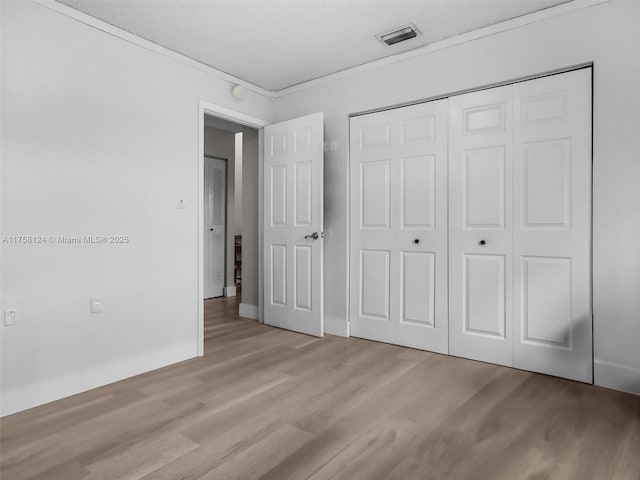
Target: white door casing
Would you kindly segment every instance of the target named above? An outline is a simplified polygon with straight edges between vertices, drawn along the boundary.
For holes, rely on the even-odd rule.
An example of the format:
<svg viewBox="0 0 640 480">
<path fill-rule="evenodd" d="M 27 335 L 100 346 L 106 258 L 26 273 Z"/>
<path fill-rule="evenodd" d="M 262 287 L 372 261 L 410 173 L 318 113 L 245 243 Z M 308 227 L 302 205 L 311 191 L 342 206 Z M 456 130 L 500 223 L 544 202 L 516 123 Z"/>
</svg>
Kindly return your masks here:
<svg viewBox="0 0 640 480">
<path fill-rule="evenodd" d="M 264 320 L 266 324 L 317 336 L 323 336 L 323 134 L 323 113 L 316 113 L 311 115 L 267 126 L 264 131 L 264 214 L 263 218 L 264 226 L 263 260 L 264 264 Z"/>
<path fill-rule="evenodd" d="M 226 161 L 217 158 L 205 157 L 204 162 L 204 281 L 204 298 L 218 297 L 223 295 L 225 282 L 225 248 L 226 226 Z"/>
<path fill-rule="evenodd" d="M 350 118 L 351 178 L 350 335 L 444 353 L 448 352 L 447 331 L 447 99 Z"/>
<path fill-rule="evenodd" d="M 592 163 L 591 140 L 591 68 L 514 84 L 514 189 L 518 191 L 514 196 L 514 284 L 515 298 L 514 367 L 521 368 L 591 383 L 593 378 L 591 288 L 591 175 Z"/>
<path fill-rule="evenodd" d="M 512 85 L 461 95 L 450 98 L 449 137 L 449 292 L 450 324 L 449 340 L 451 354 L 502 365 L 513 366 L 513 238 L 512 215 Z"/>
</svg>

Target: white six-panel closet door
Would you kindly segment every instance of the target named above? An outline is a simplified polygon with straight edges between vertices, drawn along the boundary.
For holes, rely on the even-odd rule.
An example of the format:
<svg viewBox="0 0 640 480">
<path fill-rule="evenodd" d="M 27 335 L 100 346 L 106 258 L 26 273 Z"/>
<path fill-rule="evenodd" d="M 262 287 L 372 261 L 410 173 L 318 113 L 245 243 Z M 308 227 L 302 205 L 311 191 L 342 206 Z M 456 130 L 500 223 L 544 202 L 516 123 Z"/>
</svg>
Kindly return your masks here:
<svg viewBox="0 0 640 480">
<path fill-rule="evenodd" d="M 449 156 L 450 266 L 449 288 L 450 308 L 450 354 L 555 375 L 586 382 L 592 382 L 592 332 L 590 262 L 591 228 L 591 69 L 584 69 L 451 98 Z"/>
<path fill-rule="evenodd" d="M 592 382 L 592 329 L 590 261 L 591 256 L 591 68 L 514 84 L 514 191 L 514 254 L 515 326 L 514 367 L 560 376 L 584 382 Z"/>
<path fill-rule="evenodd" d="M 513 237 L 512 210 L 512 85 L 457 96 L 450 98 L 449 135 L 449 242 L 450 354 L 509 366 L 513 365 Z"/>
<path fill-rule="evenodd" d="M 591 227 L 591 69 L 584 69 L 410 106 L 351 118 L 351 219 L 350 314 L 352 335 L 475 359 L 590 382 L 592 378 L 590 249 Z"/>
<path fill-rule="evenodd" d="M 351 211 L 350 320 L 351 335 L 444 353 L 448 350 L 447 327 L 447 99 L 351 118 Z"/>
</svg>

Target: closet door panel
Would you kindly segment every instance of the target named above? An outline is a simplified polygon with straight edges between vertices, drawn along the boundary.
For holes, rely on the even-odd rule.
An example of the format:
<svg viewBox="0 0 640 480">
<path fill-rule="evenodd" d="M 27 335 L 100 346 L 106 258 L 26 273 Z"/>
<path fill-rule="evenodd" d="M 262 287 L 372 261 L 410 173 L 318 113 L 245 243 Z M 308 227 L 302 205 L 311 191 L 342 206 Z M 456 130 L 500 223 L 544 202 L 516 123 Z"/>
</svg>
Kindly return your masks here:
<svg viewBox="0 0 640 480">
<path fill-rule="evenodd" d="M 450 354 L 508 366 L 512 365 L 513 328 L 512 179 L 511 161 L 512 153 L 512 85 L 458 96 L 450 98 L 449 134 L 449 296 L 450 319 L 449 326 Z"/>
<path fill-rule="evenodd" d="M 351 118 L 351 240 L 350 321 L 351 335 L 443 353 L 448 352 L 447 269 L 447 99 Z"/>
<path fill-rule="evenodd" d="M 394 232 L 399 224 L 396 216 L 398 181 L 397 172 L 393 160 L 397 135 L 392 112 L 382 112 L 351 119 L 350 156 L 351 196 L 350 305 L 350 335 L 381 341 L 392 342 L 395 330 L 393 314 L 398 308 L 396 276 L 397 266 L 394 260 L 395 242 Z"/>
<path fill-rule="evenodd" d="M 591 241 L 591 69 L 583 69 L 435 101 L 351 118 L 351 209 L 350 326 L 352 335 L 585 381 L 592 382 Z"/>
<path fill-rule="evenodd" d="M 524 82 L 514 85 L 514 184 L 516 188 L 514 216 L 515 323 L 514 366 L 521 368 L 591 383 L 593 359 L 592 347 L 591 266 L 591 68 Z"/>
</svg>

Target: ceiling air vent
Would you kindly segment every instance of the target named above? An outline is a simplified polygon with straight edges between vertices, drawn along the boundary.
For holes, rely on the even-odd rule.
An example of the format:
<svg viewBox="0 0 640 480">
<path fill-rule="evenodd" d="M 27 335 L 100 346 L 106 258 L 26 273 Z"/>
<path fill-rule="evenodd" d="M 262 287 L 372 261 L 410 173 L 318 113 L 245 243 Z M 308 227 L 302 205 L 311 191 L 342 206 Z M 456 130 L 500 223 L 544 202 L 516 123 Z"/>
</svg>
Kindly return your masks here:
<svg viewBox="0 0 640 480">
<path fill-rule="evenodd" d="M 379 41 L 384 43 L 388 45 L 392 45 L 415 37 L 421 33 L 414 24 L 409 24 L 396 28 L 391 31 L 376 35 L 375 36 Z"/>
</svg>

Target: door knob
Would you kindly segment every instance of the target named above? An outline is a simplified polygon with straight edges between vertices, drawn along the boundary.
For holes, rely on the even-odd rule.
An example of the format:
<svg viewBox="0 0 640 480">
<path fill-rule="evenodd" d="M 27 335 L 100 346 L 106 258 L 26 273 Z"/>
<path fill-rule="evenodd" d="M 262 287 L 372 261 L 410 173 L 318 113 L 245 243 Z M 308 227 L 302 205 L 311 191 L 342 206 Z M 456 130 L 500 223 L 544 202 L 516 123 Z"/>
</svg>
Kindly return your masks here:
<svg viewBox="0 0 640 480">
<path fill-rule="evenodd" d="M 415 244 L 419 244 L 420 243 L 420 239 L 417 238 L 413 240 L 414 245 Z"/>
<path fill-rule="evenodd" d="M 313 233 L 309 235 L 305 235 L 304 238 L 307 239 L 312 238 L 310 239 L 316 240 L 320 237 L 319 236 L 318 232 L 313 232 Z"/>
<path fill-rule="evenodd" d="M 212 228 L 210 228 L 210 231 L 214 231 L 214 229 Z"/>
<path fill-rule="evenodd" d="M 479 245 L 483 246 L 486 245 L 486 241 L 484 240 L 480 240 L 479 243 Z"/>
</svg>

